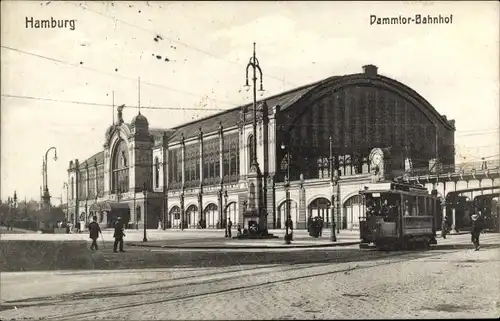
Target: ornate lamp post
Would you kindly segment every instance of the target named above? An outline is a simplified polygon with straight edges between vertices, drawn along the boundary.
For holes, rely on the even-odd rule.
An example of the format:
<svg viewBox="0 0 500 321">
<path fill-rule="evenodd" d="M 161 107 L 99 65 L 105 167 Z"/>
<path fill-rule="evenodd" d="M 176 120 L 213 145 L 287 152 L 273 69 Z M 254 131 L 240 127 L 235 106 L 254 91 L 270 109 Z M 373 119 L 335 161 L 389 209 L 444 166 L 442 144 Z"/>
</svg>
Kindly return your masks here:
<svg viewBox="0 0 500 321">
<path fill-rule="evenodd" d="M 266 226 L 262 223 L 265 219 L 263 216 L 263 206 L 262 202 L 263 200 L 261 186 L 261 173 L 258 162 L 257 157 L 257 90 L 256 86 L 257 76 L 257 70 L 259 74 L 260 83 L 260 87 L 259 91 L 263 94 L 264 91 L 262 83 L 262 71 L 260 67 L 258 59 L 256 57 L 256 52 L 255 47 L 256 43 L 254 41 L 253 46 L 253 55 L 250 59 L 247 65 L 246 70 L 246 83 L 244 87 L 248 91 L 250 88 L 248 76 L 248 72 L 250 67 L 252 68 L 253 72 L 252 82 L 253 88 L 253 151 L 251 167 L 251 171 L 255 172 L 257 177 L 256 192 L 257 197 L 258 201 L 256 204 L 259 218 L 259 225 L 262 227 Z"/>
<path fill-rule="evenodd" d="M 286 148 L 286 147 L 283 142 L 281 145 L 281 149 L 284 150 L 286 149 L 286 167 L 287 173 L 285 179 L 286 206 L 286 210 L 285 229 L 286 227 L 285 236 L 285 243 L 290 245 L 291 241 L 291 237 L 289 234 L 289 228 L 291 228 L 290 223 L 291 223 L 290 204 L 290 190 L 289 192 L 290 186 L 290 159 L 289 148 Z"/>
<path fill-rule="evenodd" d="M 330 135 L 329 140 L 329 152 L 330 174 L 332 188 L 331 209 L 331 216 L 332 220 L 331 225 L 332 230 L 330 238 L 331 242 L 336 242 L 337 238 L 335 232 L 335 225 L 336 227 L 335 218 L 335 210 L 337 209 L 338 197 L 338 173 L 335 168 L 334 170 L 333 161 L 332 139 Z"/>
<path fill-rule="evenodd" d="M 50 208 L 50 195 L 48 187 L 48 165 L 47 160 L 48 154 L 50 150 L 54 150 L 54 161 L 57 161 L 57 152 L 56 147 L 50 147 L 46 152 L 44 158 L 44 164 L 43 168 L 44 176 L 44 185 L 43 198 L 46 208 Z"/>
<path fill-rule="evenodd" d="M 144 218 L 143 231 L 144 233 L 143 238 L 143 242 L 147 242 L 146 228 L 147 222 L 147 186 L 145 182 L 143 186 L 144 204 Z"/>
<path fill-rule="evenodd" d="M 223 216 L 225 225 L 225 237 L 227 238 L 229 234 L 228 228 L 228 224 L 227 207 L 227 202 L 228 194 L 226 189 L 223 194 L 224 200 Z"/>
</svg>

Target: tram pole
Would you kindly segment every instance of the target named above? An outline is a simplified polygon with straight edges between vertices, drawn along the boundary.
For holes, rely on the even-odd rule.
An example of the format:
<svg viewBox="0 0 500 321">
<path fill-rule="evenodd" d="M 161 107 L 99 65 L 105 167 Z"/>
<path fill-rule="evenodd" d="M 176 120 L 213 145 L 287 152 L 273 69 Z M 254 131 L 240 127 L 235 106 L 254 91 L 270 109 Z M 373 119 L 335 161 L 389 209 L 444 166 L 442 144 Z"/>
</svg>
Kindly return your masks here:
<svg viewBox="0 0 500 321">
<path fill-rule="evenodd" d="M 334 242 L 338 241 L 335 233 L 335 229 L 336 225 L 335 223 L 336 201 L 338 185 L 338 175 L 336 169 L 334 169 L 333 162 L 332 139 L 331 135 L 329 138 L 329 155 L 330 175 L 330 179 L 332 187 L 331 208 L 331 225 L 332 233 L 331 231 L 330 241 Z"/>
</svg>

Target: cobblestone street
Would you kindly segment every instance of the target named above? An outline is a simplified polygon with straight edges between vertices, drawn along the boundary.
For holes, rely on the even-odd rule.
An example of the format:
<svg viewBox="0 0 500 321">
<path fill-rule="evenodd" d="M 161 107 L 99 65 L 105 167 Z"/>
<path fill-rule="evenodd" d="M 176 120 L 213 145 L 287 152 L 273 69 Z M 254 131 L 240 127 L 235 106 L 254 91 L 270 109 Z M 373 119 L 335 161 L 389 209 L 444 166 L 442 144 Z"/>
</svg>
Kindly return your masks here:
<svg viewBox="0 0 500 321">
<path fill-rule="evenodd" d="M 498 234 L 483 235 L 483 248 L 478 252 L 471 250 L 469 235 L 459 235 L 441 242 L 442 246 L 429 251 L 383 252 L 359 251 L 359 256 L 366 256 L 366 260 L 340 261 L 335 263 L 236 265 L 227 267 L 146 269 L 142 270 L 2 273 L 2 309 L 0 316 L 3 320 L 28 318 L 59 319 L 238 319 L 387 318 L 401 317 L 405 318 L 494 317 L 500 315 L 500 299 L 498 290 L 500 283 Z M 315 250 L 303 251 L 303 256 L 312 256 Z M 341 251 L 337 248 L 329 251 Z"/>
</svg>

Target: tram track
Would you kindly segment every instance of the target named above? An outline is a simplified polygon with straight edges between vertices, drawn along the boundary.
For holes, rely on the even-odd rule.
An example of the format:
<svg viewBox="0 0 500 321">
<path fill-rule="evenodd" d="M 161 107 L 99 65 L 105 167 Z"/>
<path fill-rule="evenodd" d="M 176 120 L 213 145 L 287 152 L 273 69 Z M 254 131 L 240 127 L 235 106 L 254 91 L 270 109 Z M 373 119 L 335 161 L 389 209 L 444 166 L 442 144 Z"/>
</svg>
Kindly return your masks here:
<svg viewBox="0 0 500 321">
<path fill-rule="evenodd" d="M 88 316 L 109 311 L 132 308 L 149 305 L 185 300 L 211 296 L 238 291 L 244 291 L 265 286 L 271 286 L 275 284 L 284 283 L 302 279 L 312 278 L 322 276 L 368 269 L 388 265 L 442 255 L 444 253 L 454 253 L 464 250 L 462 249 L 451 251 L 440 251 L 437 249 L 429 251 L 408 251 L 393 253 L 388 253 L 378 252 L 384 256 L 378 259 L 387 259 L 404 256 L 404 258 L 394 261 L 376 263 L 366 266 L 357 266 L 330 271 L 303 275 L 289 278 L 283 278 L 271 281 L 259 282 L 249 285 L 248 284 L 240 285 L 218 290 L 208 291 L 200 293 L 181 295 L 144 302 L 121 304 L 116 304 L 109 306 L 105 309 L 94 309 L 78 313 L 53 315 L 45 319 L 54 320 L 65 319 L 69 317 L 83 319 Z M 182 285 L 162 287 L 162 289 L 166 290 L 181 286 L 185 287 L 218 282 L 229 278 L 198 282 L 192 282 Z M 303 266 L 285 269 L 279 272 L 286 272 L 294 270 L 306 270 L 316 267 L 318 263 L 326 263 L 332 260 L 323 260 L 319 261 Z M 418 253 L 418 257 L 408 259 L 408 256 L 413 256 Z M 437 250 L 440 253 L 431 253 Z M 151 292 L 151 294 L 159 294 L 157 293 Z"/>
<path fill-rule="evenodd" d="M 59 302 L 64 300 L 77 298 L 82 299 L 91 298 L 98 295 L 100 291 L 107 291 L 105 294 L 110 297 L 115 296 L 109 291 L 118 290 L 123 287 L 138 286 L 144 285 L 149 287 L 154 284 L 158 284 L 167 282 L 171 283 L 189 279 L 199 279 L 217 275 L 224 276 L 210 281 L 212 282 L 226 280 L 238 276 L 233 274 L 255 271 L 250 275 L 256 276 L 267 273 L 269 269 L 284 265 L 285 264 L 254 264 L 259 266 L 245 268 L 240 265 L 236 268 L 226 271 L 206 271 L 209 273 L 202 273 L 195 275 L 182 276 L 164 279 L 130 283 L 125 285 L 111 286 L 105 286 L 94 288 L 91 290 L 59 295 L 52 295 L 40 297 L 6 301 L 2 304 L 17 305 L 19 308 L 39 305 L 41 301 L 46 301 L 58 299 Z M 343 263 L 360 256 L 359 252 L 345 257 L 337 258 L 326 258 L 311 260 L 304 262 L 289 263 L 290 267 L 282 271 L 290 271 L 304 269 L 316 266 L 320 264 L 330 263 L 339 260 Z M 190 282 L 168 286 L 168 288 L 174 288 L 184 286 L 194 286 L 207 283 L 205 281 L 194 281 Z M 364 257 L 367 261 L 378 254 L 374 251 L 365 252 L 365 254 L 371 252 L 373 257 Z M 139 294 L 143 291 L 151 290 L 150 288 L 144 290 L 134 291 L 134 293 L 125 293 L 129 295 Z M 39 304 L 28 304 L 33 301 L 37 301 Z M 194 271 L 198 269 L 189 269 L 186 272 Z M 105 270 L 109 274 L 114 272 Z"/>
<path fill-rule="evenodd" d="M 183 276 L 171 279 L 165 279 L 136 283 L 137 286 L 146 285 L 146 288 L 126 292 L 116 293 L 109 292 L 131 285 L 104 287 L 99 289 L 105 291 L 97 294 L 95 290 L 64 295 L 59 295 L 48 297 L 52 302 L 40 302 L 41 297 L 24 300 L 13 300 L 7 302 L 11 309 L 16 305 L 18 309 L 33 307 L 61 307 L 65 305 L 73 309 L 62 313 L 46 315 L 43 319 L 57 320 L 71 318 L 84 319 L 110 311 L 171 302 L 214 296 L 221 294 L 248 290 L 296 280 L 372 268 L 425 258 L 437 257 L 445 253 L 453 253 L 462 251 L 463 247 L 455 250 L 447 248 L 443 249 L 434 246 L 429 250 L 413 250 L 393 252 L 382 252 L 375 250 L 367 250 L 355 251 L 346 257 L 336 258 L 329 257 L 320 259 L 312 259 L 304 258 L 308 261 L 286 265 L 282 264 L 272 264 L 255 266 L 250 268 L 233 269 L 229 271 L 205 273 L 193 276 Z M 355 264 L 360 261 L 374 261 L 374 263 L 366 266 L 357 266 L 316 273 L 307 273 L 315 268 L 320 268 L 318 264 L 331 264 L 335 267 L 337 263 L 350 263 Z M 98 307 L 89 310 L 95 303 L 89 300 L 100 300 L 115 297 L 129 297 L 128 302 L 138 300 L 131 303 L 111 303 L 104 308 Z M 248 278 L 253 284 L 248 283 L 236 285 L 226 283 L 241 277 L 241 272 L 246 272 Z M 301 275 L 288 278 L 282 277 L 284 272 L 304 270 Z M 164 294 L 172 297 L 150 300 L 147 295 L 156 296 Z M 175 288 L 180 288 L 188 293 L 175 295 Z M 187 279 L 194 279 L 190 282 L 177 284 L 170 284 L 175 281 L 181 281 Z M 271 275 L 271 277 L 260 282 L 259 278 L 263 275 Z M 215 275 L 223 276 L 208 280 L 203 279 Z M 271 271 L 279 265 L 284 267 L 278 271 Z M 164 283 L 170 283 L 164 286 L 150 288 L 156 284 L 160 285 Z M 396 260 L 387 262 L 390 258 L 396 258 Z M 459 246 L 469 242 L 459 242 Z M 4 305 L 3 311 L 10 309 Z M 201 289 L 200 293 L 192 293 Z M 78 308 L 79 304 L 86 308 Z M 385 262 L 376 262 L 379 260 L 385 260 Z M 207 291 L 202 291 L 207 287 Z M 136 298 L 132 296 L 141 296 Z"/>
</svg>

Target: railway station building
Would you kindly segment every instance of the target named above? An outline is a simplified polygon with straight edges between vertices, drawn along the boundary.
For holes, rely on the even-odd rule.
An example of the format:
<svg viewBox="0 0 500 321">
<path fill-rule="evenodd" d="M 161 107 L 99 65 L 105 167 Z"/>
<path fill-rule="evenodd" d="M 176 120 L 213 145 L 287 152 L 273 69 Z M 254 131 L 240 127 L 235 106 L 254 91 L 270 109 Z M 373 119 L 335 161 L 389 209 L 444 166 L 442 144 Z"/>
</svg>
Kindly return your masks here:
<svg viewBox="0 0 500 321">
<path fill-rule="evenodd" d="M 127 222 L 128 228 L 157 228 L 160 221 L 165 228 L 214 228 L 224 228 L 229 217 L 235 226 L 244 224 L 244 214 L 255 200 L 255 186 L 250 179 L 251 161 L 256 152 L 261 174 L 260 187 L 268 229 L 285 228 L 285 180 L 289 172 L 290 215 L 295 229 L 306 229 L 309 217 L 322 216 L 326 227 L 330 226 L 334 207 L 336 215 L 335 220 L 340 229 L 358 229 L 361 202 L 358 191 L 371 181 L 375 171 L 387 179 L 402 175 L 411 168 L 435 168 L 439 165 L 454 165 L 454 121 L 439 113 L 426 99 L 404 84 L 380 74 L 375 65 L 365 65 L 360 73 L 331 77 L 257 101 L 257 133 L 253 131 L 253 104 L 239 106 L 202 119 L 171 128 L 165 119 L 166 128 L 150 128 L 146 115 L 139 113 L 127 124 L 118 110 L 117 122 L 105 130 L 105 143 L 95 155 L 83 161 L 77 159 L 70 161 L 68 171 L 69 203 L 68 220 L 88 223 L 94 214 L 103 228 L 110 225 L 119 215 Z M 338 189 L 333 188 L 332 172 L 338 173 Z M 257 135 L 257 147 L 253 148 L 253 135 Z"/>
</svg>

